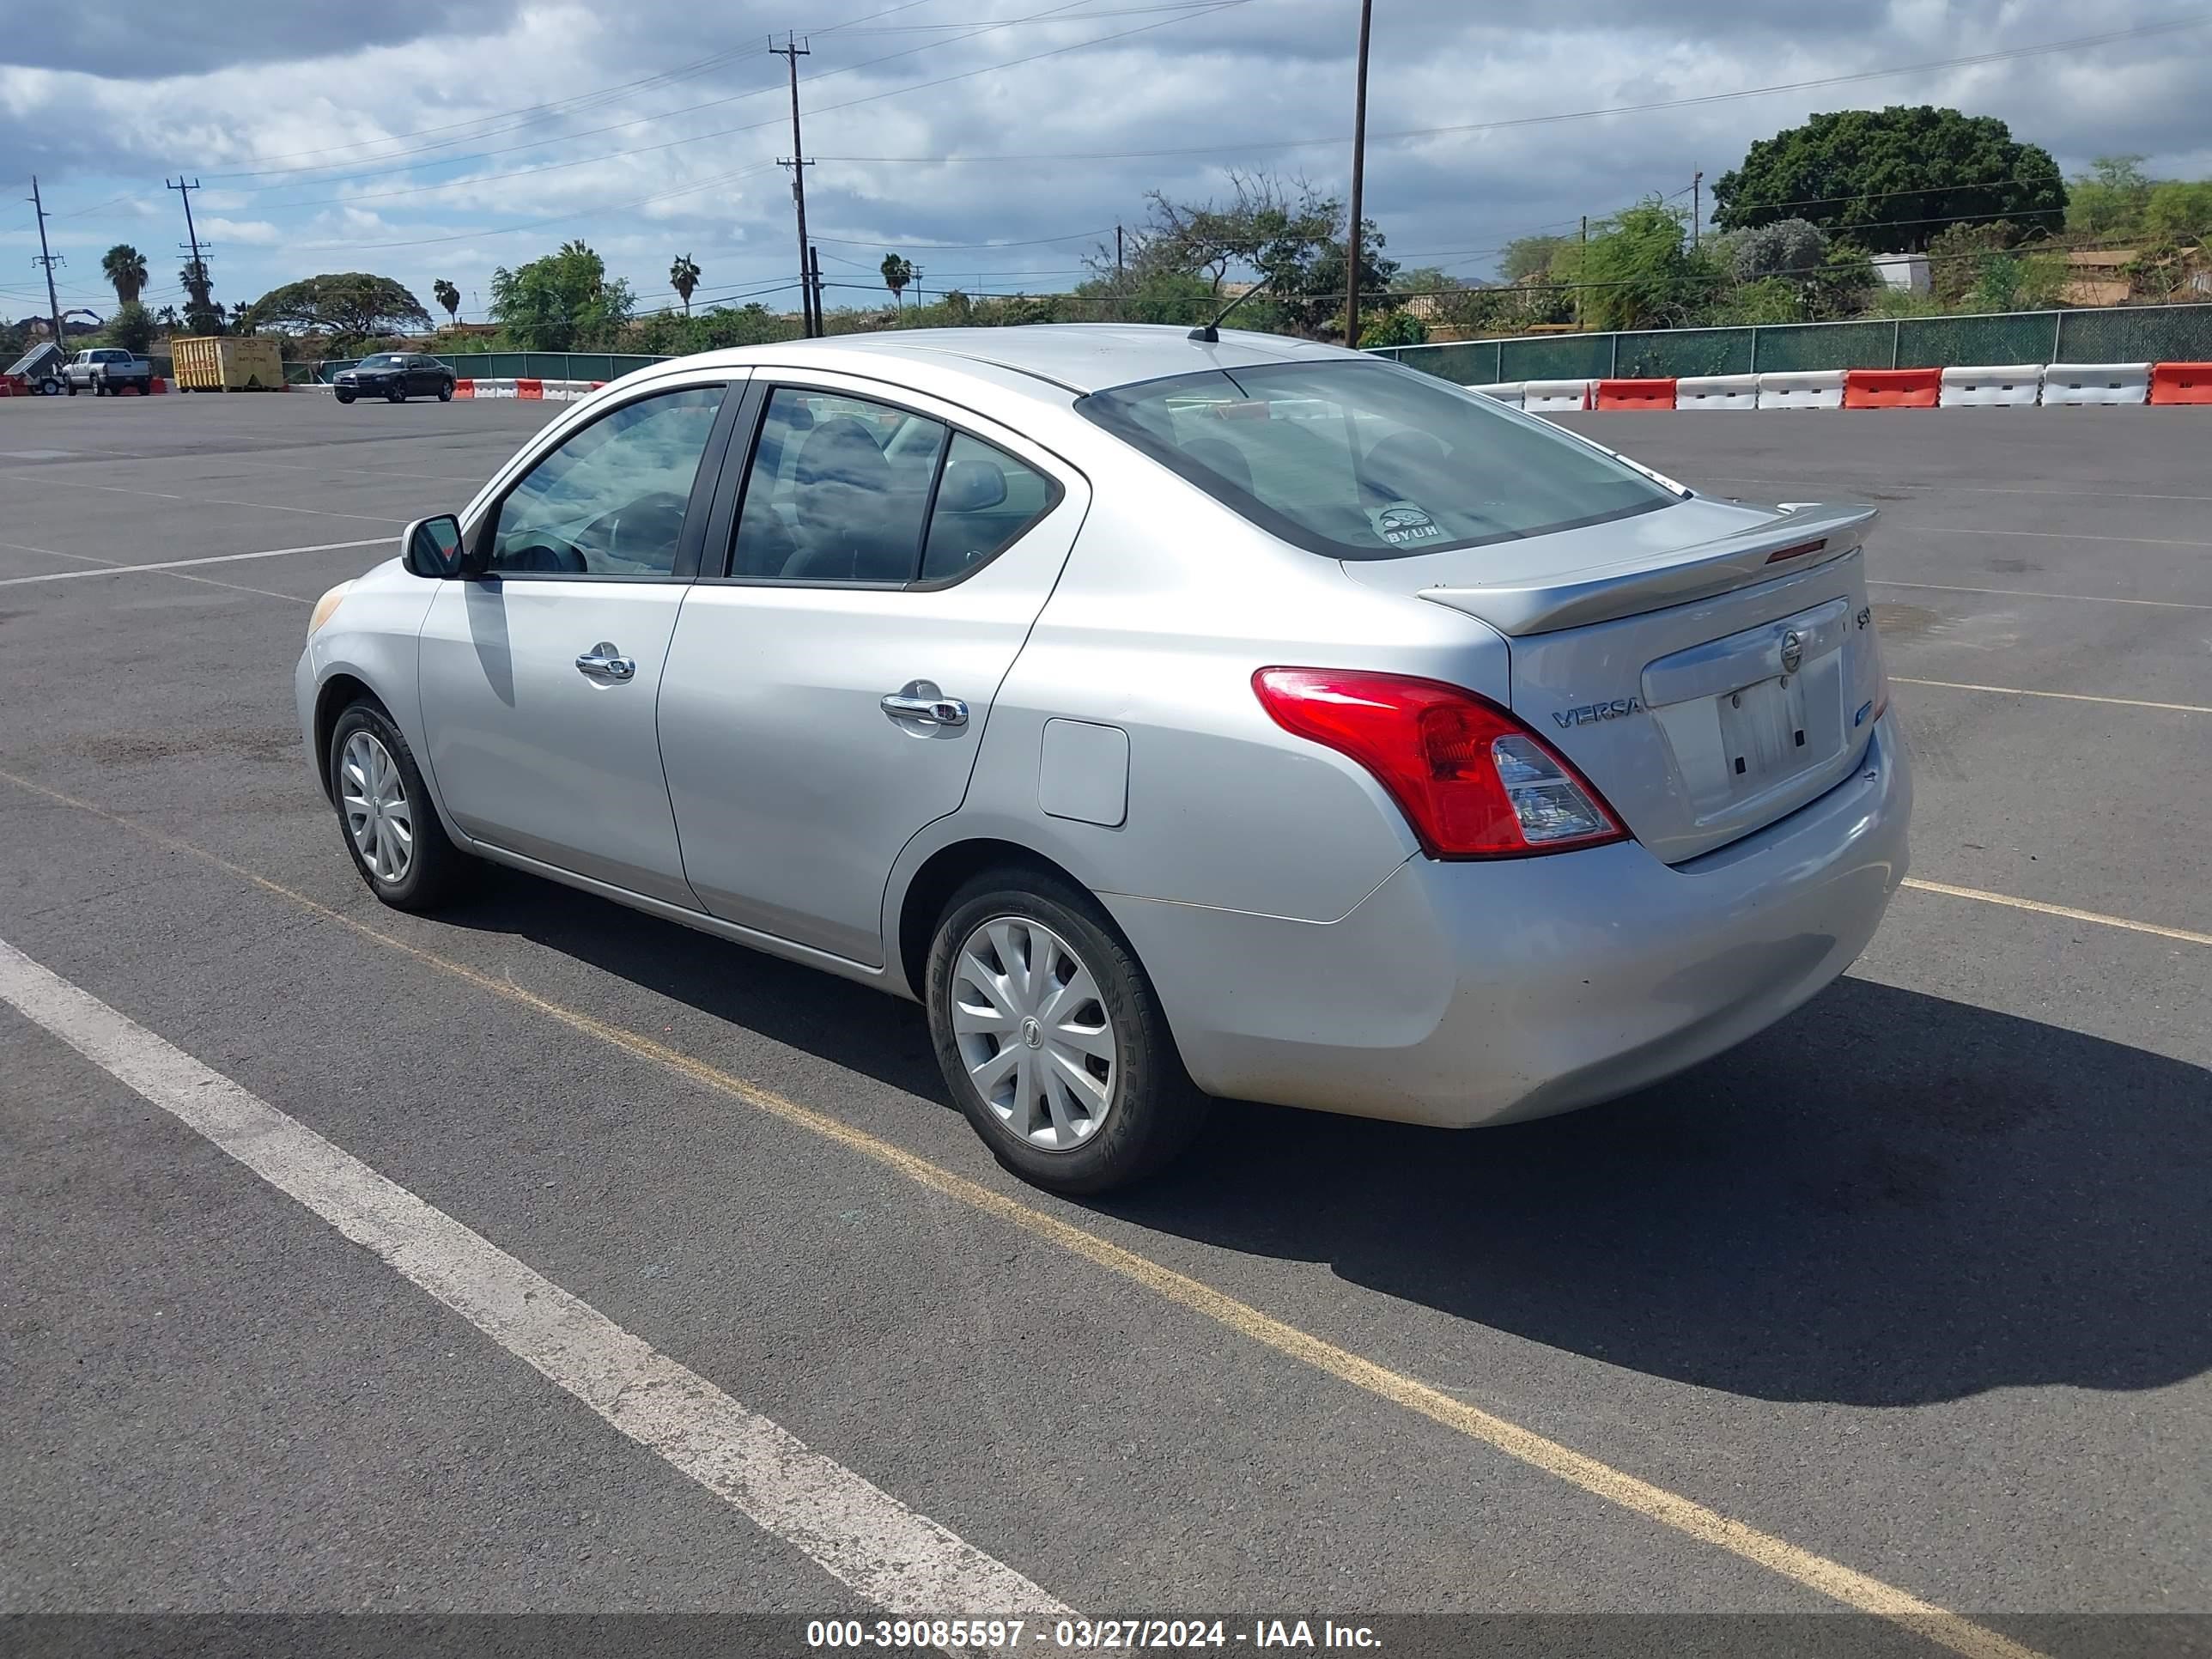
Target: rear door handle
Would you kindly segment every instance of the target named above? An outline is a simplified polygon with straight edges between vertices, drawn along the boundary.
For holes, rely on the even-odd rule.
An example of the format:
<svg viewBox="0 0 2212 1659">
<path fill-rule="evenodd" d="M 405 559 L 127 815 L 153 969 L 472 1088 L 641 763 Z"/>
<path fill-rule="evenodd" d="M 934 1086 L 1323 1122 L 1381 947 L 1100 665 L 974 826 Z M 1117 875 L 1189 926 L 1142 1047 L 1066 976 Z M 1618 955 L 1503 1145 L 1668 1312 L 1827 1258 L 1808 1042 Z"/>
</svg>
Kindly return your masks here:
<svg viewBox="0 0 2212 1659">
<path fill-rule="evenodd" d="M 927 696 L 902 692 L 885 695 L 879 702 L 884 711 L 895 718 L 951 727 L 963 726 L 968 722 L 969 710 L 964 702 L 939 696 Z"/>
<path fill-rule="evenodd" d="M 607 683 L 625 683 L 635 678 L 635 665 L 634 659 L 620 653 L 612 644 L 603 641 L 574 659 L 576 668 L 588 678 Z"/>
</svg>

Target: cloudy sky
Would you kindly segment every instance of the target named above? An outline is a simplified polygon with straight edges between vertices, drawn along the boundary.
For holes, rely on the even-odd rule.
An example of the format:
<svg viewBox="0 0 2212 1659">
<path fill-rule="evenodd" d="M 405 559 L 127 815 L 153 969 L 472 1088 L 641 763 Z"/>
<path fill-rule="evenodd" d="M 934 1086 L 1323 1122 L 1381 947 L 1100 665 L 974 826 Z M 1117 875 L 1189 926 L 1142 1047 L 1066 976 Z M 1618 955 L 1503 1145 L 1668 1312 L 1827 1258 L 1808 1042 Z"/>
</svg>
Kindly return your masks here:
<svg viewBox="0 0 2212 1659">
<path fill-rule="evenodd" d="M 185 216 L 167 179 L 198 178 L 194 210 L 221 299 L 234 302 L 318 270 L 368 270 L 398 277 L 428 305 L 437 277 L 460 288 L 465 319 L 481 319 L 492 272 L 582 236 L 649 307 L 670 304 L 669 262 L 688 252 L 704 270 L 701 295 L 796 306 L 786 64 L 766 52 L 770 32 L 801 31 L 809 216 L 835 305 L 881 301 L 877 264 L 894 247 L 923 268 L 926 290 L 1042 291 L 1067 285 L 1154 187 L 1188 199 L 1220 193 L 1231 167 L 1299 174 L 1337 191 L 1348 181 L 1357 0 L 0 0 L 0 314 L 43 311 L 29 175 L 45 190 L 65 306 L 112 307 L 98 263 L 117 240 L 147 254 L 155 306 L 177 299 Z M 1375 0 L 1368 209 L 1404 262 L 1486 276 L 1504 241 L 1717 178 L 1756 140 L 1821 109 L 1929 100 L 2002 117 L 2073 172 L 2099 155 L 2138 151 L 2162 175 L 2212 176 L 2212 8 L 2197 0 Z"/>
</svg>

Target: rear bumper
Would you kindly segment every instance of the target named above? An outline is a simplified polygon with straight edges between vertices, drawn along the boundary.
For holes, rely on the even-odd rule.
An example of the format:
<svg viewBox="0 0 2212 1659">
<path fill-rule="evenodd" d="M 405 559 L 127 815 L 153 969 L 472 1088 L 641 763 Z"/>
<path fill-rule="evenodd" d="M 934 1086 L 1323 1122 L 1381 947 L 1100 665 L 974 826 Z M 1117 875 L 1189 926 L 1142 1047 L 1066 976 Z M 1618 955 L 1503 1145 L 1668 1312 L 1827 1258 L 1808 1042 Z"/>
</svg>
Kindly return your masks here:
<svg viewBox="0 0 2212 1659">
<path fill-rule="evenodd" d="M 1905 871 L 1911 785 L 1892 716 L 1874 732 L 1865 760 L 1844 783 L 1767 829 L 1681 866 L 1668 866 L 1635 842 L 1546 858 L 1480 864 L 1408 859 L 1340 921 L 1322 925 L 1121 896 L 1105 900 L 1155 980 L 1186 1064 L 1201 1087 L 1214 1094 L 1451 1127 L 1500 1123 L 1574 1109 L 1633 1091 L 1727 1049 L 1786 1015 L 1832 981 L 1865 949 Z"/>
</svg>

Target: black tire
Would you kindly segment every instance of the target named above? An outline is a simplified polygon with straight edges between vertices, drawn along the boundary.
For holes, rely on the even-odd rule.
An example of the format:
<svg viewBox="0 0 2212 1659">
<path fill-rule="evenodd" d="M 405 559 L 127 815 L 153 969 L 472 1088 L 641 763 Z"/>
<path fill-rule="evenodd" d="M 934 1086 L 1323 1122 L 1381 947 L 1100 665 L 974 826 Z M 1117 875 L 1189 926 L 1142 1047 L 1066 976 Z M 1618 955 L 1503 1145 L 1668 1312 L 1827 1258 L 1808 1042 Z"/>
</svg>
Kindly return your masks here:
<svg viewBox="0 0 2212 1659">
<path fill-rule="evenodd" d="M 356 401 L 356 393 L 351 390 L 340 389 L 335 392 L 336 401 L 342 404 L 350 404 Z"/>
<path fill-rule="evenodd" d="M 66 395 L 72 397 L 78 395 L 79 388 L 74 380 L 69 380 L 64 382 L 66 388 Z"/>
<path fill-rule="evenodd" d="M 437 394 L 439 401 L 442 403 L 450 403 L 455 395 L 455 382 L 447 380 L 440 386 Z"/>
<path fill-rule="evenodd" d="M 1150 980 L 1124 939 L 1091 896 L 1042 871 L 1009 866 L 984 872 L 963 884 L 950 899 L 935 933 L 925 975 L 927 1013 L 933 1041 L 947 1085 L 969 1121 L 1002 1164 L 1027 1182 L 1064 1194 L 1094 1194 L 1142 1180 L 1171 1161 L 1202 1126 L 1209 1103 L 1188 1079 Z M 1000 917 L 1040 923 L 1060 937 L 1090 972 L 1115 1037 L 1112 1092 L 1097 1127 L 1070 1151 L 1039 1148 L 1002 1121 L 970 1079 L 952 1024 L 954 970 L 960 949 L 976 929 Z"/>
<path fill-rule="evenodd" d="M 380 707 L 364 699 L 353 703 L 341 714 L 332 729 L 326 763 L 326 779 L 345 847 L 364 883 L 383 903 L 401 910 L 420 912 L 436 908 L 449 897 L 465 874 L 466 858 L 448 839 L 406 739 Z M 352 833 L 344 804 L 343 766 L 347 742 L 355 733 L 365 732 L 375 738 L 398 769 L 413 832 L 412 856 L 397 881 L 387 880 L 369 866 Z"/>
<path fill-rule="evenodd" d="M 396 385 L 387 390 L 386 395 L 388 401 L 397 404 L 407 401 L 407 393 L 403 385 Z"/>
</svg>

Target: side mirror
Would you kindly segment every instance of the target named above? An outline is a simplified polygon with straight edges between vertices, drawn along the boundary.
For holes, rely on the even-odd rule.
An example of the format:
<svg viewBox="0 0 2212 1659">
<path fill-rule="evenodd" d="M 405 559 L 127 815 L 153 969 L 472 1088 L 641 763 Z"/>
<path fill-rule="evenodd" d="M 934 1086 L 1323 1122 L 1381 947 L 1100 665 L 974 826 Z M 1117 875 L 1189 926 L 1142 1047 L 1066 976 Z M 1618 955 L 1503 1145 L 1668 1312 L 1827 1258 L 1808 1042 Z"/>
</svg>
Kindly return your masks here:
<svg viewBox="0 0 2212 1659">
<path fill-rule="evenodd" d="M 460 526 L 453 514 L 443 514 L 416 520 L 408 526 L 403 536 L 403 562 L 410 574 L 437 580 L 450 580 L 461 574 L 465 558 Z"/>
</svg>

